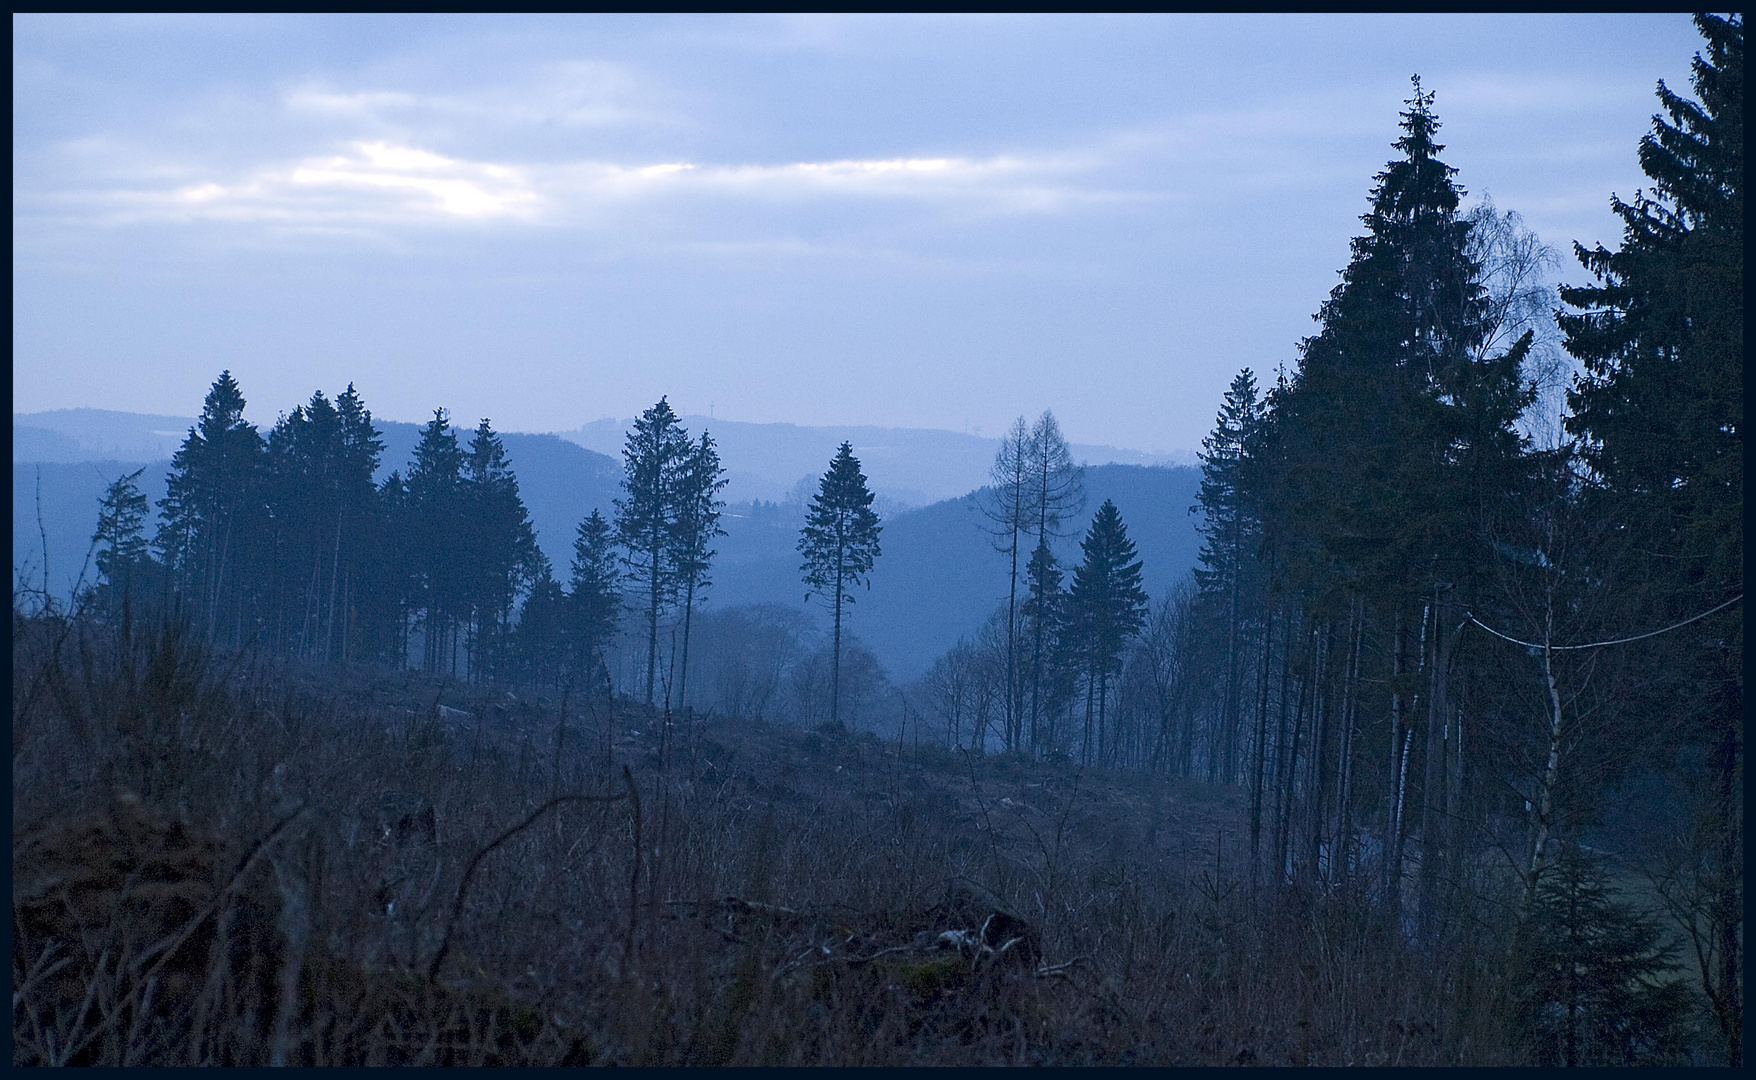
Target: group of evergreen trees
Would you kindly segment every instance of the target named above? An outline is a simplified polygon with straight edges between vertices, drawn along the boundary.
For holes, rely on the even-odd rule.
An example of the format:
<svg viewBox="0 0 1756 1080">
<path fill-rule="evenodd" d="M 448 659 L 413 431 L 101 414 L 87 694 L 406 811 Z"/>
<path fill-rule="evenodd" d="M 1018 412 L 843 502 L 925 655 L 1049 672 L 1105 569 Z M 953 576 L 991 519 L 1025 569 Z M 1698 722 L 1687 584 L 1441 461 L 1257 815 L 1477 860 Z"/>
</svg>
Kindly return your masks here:
<svg viewBox="0 0 1756 1080">
<path fill-rule="evenodd" d="M 1484 201 L 1470 211 L 1441 154 L 1432 97 L 1416 80 L 1392 161 L 1377 176 L 1363 230 L 1295 365 L 1264 392 L 1249 369 L 1233 379 L 1202 454 L 1200 567 L 1142 620 L 1140 595 L 1115 584 L 1120 519 L 1109 505 L 1095 519 L 1070 591 L 1047 541 L 1077 498 L 1077 470 L 1056 470 L 1052 419 L 1014 425 L 995 460 L 988 511 L 1012 581 L 1006 604 L 977 636 L 942 656 L 926 680 L 948 739 L 1032 753 L 1195 776 L 1247 792 L 1250 858 L 1261 886 L 1365 896 L 1432 949 L 1458 946 L 1500 902 L 1518 928 L 1513 1015 L 1547 1062 L 1673 1061 L 1687 997 L 1667 933 L 1617 895 L 1592 830 L 1621 784 L 1658 784 L 1691 823 L 1647 852 L 1622 851 L 1621 874 L 1643 866 L 1685 937 L 1696 983 L 1734 1064 L 1741 1060 L 1742 584 L 1742 17 L 1698 17 L 1708 47 L 1693 65 L 1697 103 L 1658 87 L 1664 111 L 1638 152 L 1654 190 L 1611 203 L 1625 225 L 1619 250 L 1575 248 L 1596 284 L 1553 290 L 1544 275 L 1556 262 L 1516 216 Z M 1656 807 L 1625 809 L 1618 847 L 1656 833 Z M 1563 400 L 1556 392 L 1557 344 L 1584 366 Z M 1105 721 L 1110 676 L 1118 677 L 1116 708 Z M 1084 691 L 1083 727 L 1068 707 Z"/>
<path fill-rule="evenodd" d="M 1460 212 L 1461 190 L 1440 158 L 1431 96 L 1416 83 L 1394 159 L 1378 177 L 1365 227 L 1294 368 L 1262 396 L 1248 370 L 1234 379 L 1203 455 L 1201 567 L 1189 606 L 1209 656 L 1179 715 L 1164 714 L 1165 761 L 1249 791 L 1251 852 L 1270 880 L 1368 889 L 1434 943 L 1465 932 L 1470 909 L 1502 866 L 1521 880 L 1521 918 L 1549 944 L 1595 919 L 1623 935 L 1620 983 L 1591 992 L 1642 996 L 1650 1039 L 1605 1035 L 1603 1009 L 1572 1000 L 1567 1024 L 1541 1019 L 1566 1063 L 1662 1057 L 1658 1015 L 1676 1001 L 1654 981 L 1659 938 L 1611 899 L 1580 840 L 1615 787 L 1641 770 L 1658 772 L 1694 800 L 1687 911 L 1702 987 L 1735 1061 L 1741 1045 L 1741 622 L 1731 606 L 1742 595 L 1742 17 L 1700 17 L 1708 54 L 1695 62 L 1697 104 L 1659 87 L 1664 111 L 1638 155 L 1654 190 L 1611 203 L 1625 225 L 1619 251 L 1576 249 L 1597 284 L 1560 290 L 1563 345 L 1585 368 L 1567 397 L 1566 440 L 1544 447 L 1527 437 L 1538 395 L 1532 357 L 1544 311 L 1514 302 L 1533 288 L 1530 238 L 1511 215 Z"/>
<path fill-rule="evenodd" d="M 1084 502 L 1083 478 L 1051 412 L 1045 411 L 1033 426 L 1020 416 L 997 450 L 984 506 L 994 547 L 1009 560 L 1008 601 L 972 643 L 965 641 L 941 657 L 925 678 L 952 740 L 985 749 L 992 733 L 1005 751 L 1090 762 L 1113 759 L 1115 736 L 1108 706 L 1127 651 L 1143 622 L 1149 599 L 1141 585 L 1142 567 L 1117 507 L 1108 499 L 1099 507 L 1081 543 L 1082 559 L 1069 576 L 1051 545 Z"/>
<path fill-rule="evenodd" d="M 408 467 L 373 483 L 384 445 L 352 384 L 333 404 L 321 393 L 277 422 L 266 439 L 243 416 L 246 400 L 228 370 L 212 385 L 199 421 L 175 456 L 155 540 L 147 542 L 148 504 L 137 488 L 140 471 L 113 482 L 101 503 L 95 543 L 99 580 L 84 601 L 109 617 L 156 605 L 176 611 L 221 648 L 263 647 L 309 660 L 406 664 L 417 647 L 421 670 L 609 693 L 606 651 L 625 614 L 638 614 L 646 645 L 644 699 L 655 704 L 660 684 L 660 627 L 676 612 L 663 682 L 666 699 L 685 700 L 694 610 L 708 587 L 726 481 L 712 436 L 690 437 L 664 398 L 644 412 L 627 435 L 622 488 L 613 523 L 595 509 L 578 525 L 570 579 L 564 587 L 539 548 L 503 443 L 484 418 L 465 447 L 442 409 L 425 425 Z M 799 542 L 806 585 L 827 597 L 835 617 L 829 719 L 839 718 L 842 614 L 878 556 L 879 523 L 858 461 L 844 442 L 825 474 Z"/>
<path fill-rule="evenodd" d="M 708 545 L 724 531 L 717 525 L 723 504 L 716 496 L 726 483 L 712 437 L 704 431 L 698 442 L 691 439 L 664 397 L 637 419 L 624 448 L 624 497 L 616 502 L 615 536 L 623 551 L 622 564 L 629 582 L 640 596 L 646 634 L 645 702 L 654 704 L 658 676 L 659 630 L 662 615 L 680 603 L 683 608 L 679 702 L 687 680 L 689 636 L 697 593 L 711 583 L 707 576 L 714 552 Z"/>
<path fill-rule="evenodd" d="M 246 401 L 230 372 L 222 372 L 207 395 L 200 419 L 174 457 L 155 539 L 146 544 L 147 507 L 132 473 L 111 484 L 102 503 L 95 541 L 100 581 L 88 599 L 98 610 L 118 615 L 124 603 L 140 608 L 159 604 L 179 612 L 211 643 L 224 647 L 257 646 L 315 661 L 401 660 L 418 634 L 422 669 L 484 678 L 513 671 L 521 661 L 513 631 L 518 600 L 548 574 L 501 440 L 484 419 L 464 448 L 441 409 L 424 428 L 408 470 L 374 482 L 383 447 L 369 411 L 351 385 L 332 402 L 321 392 L 277 421 L 266 438 L 242 416 Z"/>
</svg>

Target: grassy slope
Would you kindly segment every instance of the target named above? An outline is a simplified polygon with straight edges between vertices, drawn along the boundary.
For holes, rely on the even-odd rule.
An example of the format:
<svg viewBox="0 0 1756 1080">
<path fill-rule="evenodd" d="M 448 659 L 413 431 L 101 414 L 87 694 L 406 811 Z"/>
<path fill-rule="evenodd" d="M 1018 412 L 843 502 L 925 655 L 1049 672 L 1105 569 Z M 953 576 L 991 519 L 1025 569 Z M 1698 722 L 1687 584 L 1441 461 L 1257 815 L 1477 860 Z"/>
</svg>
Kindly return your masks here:
<svg viewBox="0 0 1756 1080">
<path fill-rule="evenodd" d="M 139 792 L 158 846 L 206 836 L 221 858 L 128 854 L 139 868 L 89 897 L 73 966 L 32 982 L 62 911 L 51 884 L 14 900 L 25 1012 L 14 1011 L 15 1059 L 49 1056 L 88 1027 L 93 1060 L 264 1060 L 270 1040 L 291 1061 L 397 1060 L 672 1063 L 1337 1063 L 1498 1060 L 1494 1033 L 1442 995 L 1446 972 L 1400 948 L 1385 927 L 1346 902 L 1250 905 L 1240 866 L 1237 798 L 1203 786 L 954 755 L 939 749 L 726 720 L 690 729 L 621 702 L 538 701 L 435 683 L 410 673 L 313 671 L 258 662 L 212 667 L 187 646 L 147 634 L 125 648 L 109 637 L 27 622 L 14 628 L 14 850 L 20 881 L 44 881 L 33 867 L 118 866 L 114 840 L 55 850 L 56 837 L 131 836 L 113 791 Z M 181 981 L 143 1005 L 141 976 L 108 974 L 95 958 L 175 938 L 128 895 L 136 885 L 197 902 L 231 864 L 245 867 L 217 902 L 234 916 L 200 926 Z M 556 792 L 625 797 L 552 810 L 522 832 L 507 832 Z M 214 865 L 212 885 L 151 881 L 160 866 Z M 229 953 L 211 943 L 216 925 L 258 927 Z M 989 947 L 940 947 L 943 932 L 986 930 Z M 102 1012 L 141 1021 L 95 1031 Z M 102 1007 L 83 1020 L 77 999 L 94 994 Z"/>
</svg>

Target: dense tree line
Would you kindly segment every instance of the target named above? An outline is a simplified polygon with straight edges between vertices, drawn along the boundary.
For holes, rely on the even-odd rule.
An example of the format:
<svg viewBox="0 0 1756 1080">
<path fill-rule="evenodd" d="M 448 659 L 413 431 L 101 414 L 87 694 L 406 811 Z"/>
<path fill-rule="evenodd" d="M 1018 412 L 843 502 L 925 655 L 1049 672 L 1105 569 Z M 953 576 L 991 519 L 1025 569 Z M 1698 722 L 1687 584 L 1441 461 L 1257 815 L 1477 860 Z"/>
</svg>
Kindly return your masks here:
<svg viewBox="0 0 1756 1080">
<path fill-rule="evenodd" d="M 1508 264 L 1524 245 L 1506 217 L 1495 231 L 1458 209 L 1461 193 L 1440 159 L 1430 95 L 1415 87 L 1395 160 L 1379 176 L 1365 230 L 1294 369 L 1258 403 L 1247 372 L 1234 383 L 1206 452 L 1202 506 L 1207 539 L 1191 618 L 1215 628 L 1193 708 L 1169 723 L 1166 736 L 1193 750 L 1175 764 L 1249 789 L 1252 850 L 1269 881 L 1367 889 L 1435 945 L 1466 935 L 1472 911 L 1508 871 L 1518 882 L 1516 911 L 1538 952 L 1597 920 L 1595 965 L 1620 971 L 1602 993 L 1627 999 L 1613 1016 L 1643 1015 L 1649 1043 L 1605 1035 L 1606 1005 L 1567 1004 L 1557 1061 L 1637 1060 L 1664 1041 L 1666 984 L 1651 974 L 1661 947 L 1603 887 L 1586 839 L 1617 787 L 1651 771 L 1695 803 L 1689 837 L 1666 844 L 1676 911 L 1693 938 L 1699 982 L 1735 1061 L 1741 1045 L 1741 628 L 1735 610 L 1680 625 L 1742 596 L 1741 19 L 1702 18 L 1709 49 L 1694 69 L 1699 105 L 1660 89 L 1664 112 L 1639 152 L 1654 193 L 1612 204 L 1625 223 L 1621 250 L 1577 250 L 1598 284 L 1562 290 L 1564 347 L 1585 366 L 1567 400 L 1565 443 L 1536 446 L 1520 426 L 1538 397 L 1530 356 L 1537 327 L 1507 333 L 1508 295 L 1529 286 Z M 1670 628 L 1645 640 L 1585 648 Z"/>
<path fill-rule="evenodd" d="M 112 483 L 101 502 L 95 544 L 100 583 L 84 597 L 89 609 L 111 618 L 156 607 L 176 612 L 216 647 L 266 649 L 313 661 L 411 664 L 429 673 L 609 691 L 604 652 L 621 621 L 632 568 L 649 589 L 647 612 L 654 617 L 682 600 L 685 630 L 710 566 L 723 479 L 710 436 L 689 442 L 662 401 L 631 431 L 624 501 L 614 526 L 595 509 L 579 524 L 570 576 L 564 587 L 539 549 L 504 443 L 484 418 L 464 445 L 442 409 L 423 427 L 410 462 L 374 483 L 383 447 L 369 411 L 351 385 L 332 402 L 321 392 L 276 422 L 266 438 L 242 416 L 247 401 L 232 374 L 224 371 L 210 389 L 199 420 L 175 455 L 155 537 L 148 542 L 149 508 L 133 473 Z"/>
<path fill-rule="evenodd" d="M 1697 102 L 1658 88 L 1663 111 L 1638 153 L 1653 190 L 1611 204 L 1625 226 L 1619 250 L 1575 248 L 1595 284 L 1552 290 L 1544 276 L 1556 262 L 1516 216 L 1484 202 L 1471 211 L 1441 154 L 1432 97 L 1416 80 L 1392 161 L 1377 175 L 1363 229 L 1294 366 L 1263 392 L 1251 370 L 1233 379 L 1202 453 L 1200 564 L 1188 585 L 1161 599 L 1142 622 L 1118 622 L 1127 660 L 1108 669 L 1093 659 L 1101 637 L 1074 608 L 1080 580 L 1092 580 L 1093 535 L 1069 593 L 1050 549 L 1019 558 L 1032 500 L 1025 425 L 1016 424 L 995 462 L 990 517 L 1016 583 L 1022 563 L 1030 598 L 1012 593 L 987 629 L 941 658 L 924 684 L 947 741 L 1166 772 L 1242 788 L 1248 798 L 1249 848 L 1260 887 L 1366 896 L 1426 948 L 1462 949 L 1498 904 L 1518 933 L 1519 1014 L 1542 1059 L 1566 1064 L 1673 1060 L 1687 999 L 1676 981 L 1686 969 L 1718 1027 L 1727 1061 L 1741 1061 L 1742 763 L 1742 20 L 1700 16 L 1707 47 L 1693 67 Z M 1686 965 L 1663 929 L 1609 888 L 1601 834 L 1609 811 L 1644 819 L 1616 834 L 1620 874 L 1644 871 L 1684 936 Z M 1069 700 L 1070 674 L 1104 717 L 1103 670 L 1120 675 L 1115 715 L 1105 725 L 1055 723 L 1025 739 L 1017 718 Z M 1663 828 L 1657 806 L 1617 807 L 1634 783 L 1687 811 Z M 1557 393 L 1555 343 L 1584 366 L 1563 399 Z M 1054 643 L 1047 666 L 1018 644 L 1035 636 Z"/>
<path fill-rule="evenodd" d="M 178 613 L 216 647 L 266 649 L 317 662 L 369 662 L 415 666 L 428 673 L 600 696 L 612 693 L 611 657 L 626 632 L 641 637 L 642 673 L 627 684 L 649 704 L 688 706 L 692 643 L 711 578 L 726 480 L 711 434 L 689 435 L 664 398 L 642 414 L 627 435 L 622 490 L 611 520 L 594 508 L 577 527 L 569 578 L 561 582 L 540 550 L 505 447 L 486 419 L 464 445 L 442 409 L 423 427 L 409 464 L 374 484 L 384 444 L 352 385 L 332 403 L 321 393 L 277 422 L 266 439 L 243 416 L 246 399 L 228 371 L 212 386 L 200 420 L 176 455 L 156 537 L 147 539 L 150 510 L 133 473 L 112 483 L 101 503 L 95 537 L 99 582 L 84 598 L 88 610 L 114 620 L 155 606 Z M 821 650 L 809 624 L 759 611 L 710 620 L 709 686 L 693 698 L 760 714 L 775 700 L 789 718 L 836 722 L 894 691 L 870 652 L 842 633 L 843 614 L 878 557 L 879 524 L 859 461 L 845 443 L 827 468 L 800 535 L 804 582 L 831 607 L 833 634 Z M 766 686 L 742 687 L 733 672 L 750 643 L 728 640 L 722 631 L 740 620 L 762 630 L 752 637 L 780 654 L 755 663 L 770 670 Z"/>
</svg>

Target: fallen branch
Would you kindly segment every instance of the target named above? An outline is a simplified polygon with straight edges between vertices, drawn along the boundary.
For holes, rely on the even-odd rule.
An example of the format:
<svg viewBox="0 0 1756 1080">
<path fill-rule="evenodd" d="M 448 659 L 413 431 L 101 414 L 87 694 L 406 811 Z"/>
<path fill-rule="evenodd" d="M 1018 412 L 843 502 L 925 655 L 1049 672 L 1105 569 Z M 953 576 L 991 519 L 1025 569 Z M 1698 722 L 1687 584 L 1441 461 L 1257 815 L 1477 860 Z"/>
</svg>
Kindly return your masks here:
<svg viewBox="0 0 1756 1080">
<path fill-rule="evenodd" d="M 449 915 L 447 919 L 439 948 L 429 966 L 427 976 L 429 980 L 436 980 L 442 965 L 448 954 L 455 925 L 467 898 L 467 893 L 474 875 L 485 857 L 501 845 L 534 823 L 549 810 L 568 803 L 591 803 L 606 804 L 622 800 L 629 795 L 593 796 L 575 794 L 557 796 L 542 804 L 525 819 L 502 833 L 475 854 L 461 880 Z"/>
</svg>

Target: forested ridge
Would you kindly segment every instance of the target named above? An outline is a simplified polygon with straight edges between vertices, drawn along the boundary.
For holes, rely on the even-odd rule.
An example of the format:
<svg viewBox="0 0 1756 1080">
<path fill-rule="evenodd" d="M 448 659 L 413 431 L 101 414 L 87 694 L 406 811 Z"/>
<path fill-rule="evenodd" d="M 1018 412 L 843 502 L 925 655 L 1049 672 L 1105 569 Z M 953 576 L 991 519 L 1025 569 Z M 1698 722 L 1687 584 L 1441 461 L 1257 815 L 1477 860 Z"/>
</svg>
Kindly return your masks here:
<svg viewBox="0 0 1756 1080">
<path fill-rule="evenodd" d="M 543 554 L 505 442 L 486 418 L 464 431 L 440 408 L 387 476 L 381 430 L 352 384 L 258 429 L 229 370 L 215 380 L 154 508 L 131 473 L 111 483 L 98 509 L 92 583 L 67 607 L 23 580 L 14 587 L 15 817 L 31 820 L 37 860 L 57 800 L 93 808 L 124 787 L 123 827 L 165 834 L 194 777 L 248 777 L 249 809 L 226 818 L 263 851 L 300 812 L 284 789 L 301 722 L 339 739 L 345 714 L 410 716 L 399 733 L 346 735 L 381 763 L 335 783 L 422 789 L 382 822 L 386 851 L 443 819 L 479 821 L 430 872 L 456 894 L 392 936 L 411 871 L 372 894 L 385 940 L 346 962 L 427 982 L 354 986 L 355 999 L 434 1027 L 438 1058 L 382 1036 L 273 1036 L 284 1060 L 831 1061 L 1742 1064 L 1742 16 L 1702 16 L 1691 98 L 1659 84 L 1660 113 L 1636 151 L 1651 188 L 1609 200 L 1624 229 L 1617 248 L 1574 246 L 1571 269 L 1510 210 L 1475 200 L 1445 159 L 1436 95 L 1417 78 L 1338 281 L 1293 352 L 1236 374 L 1200 456 L 1198 568 L 1168 592 L 1149 593 L 1137 535 L 1164 510 L 1094 499 L 1051 410 L 1013 424 L 971 505 L 1006 590 L 988 619 L 914 680 L 895 686 L 859 637 L 861 604 L 892 543 L 854 446 L 844 442 L 798 505 L 743 503 L 738 511 L 796 535 L 798 597 L 817 609 L 713 603 L 727 469 L 710 429 L 690 432 L 663 398 L 626 431 L 619 499 L 579 520 L 566 566 Z M 550 981 L 540 1004 L 513 981 L 441 977 L 494 945 L 459 922 L 479 863 L 507 842 L 560 867 L 565 805 L 595 852 L 579 964 L 616 983 Z M 15 1014 L 15 1060 L 80 1060 L 62 1033 L 86 1030 L 78 994 L 111 994 L 146 1035 L 86 1032 L 80 1047 L 173 1046 L 147 1022 L 146 975 L 61 986 L 52 954 L 69 932 L 14 890 L 34 955 L 15 952 L 15 986 L 44 987 L 41 1010 Z M 858 901 L 829 894 L 799 868 L 836 843 L 814 815 L 857 833 L 865 805 L 880 805 L 912 884 L 892 895 L 820 869 Z M 115 744 L 88 781 L 53 776 L 48 761 L 104 730 Z M 711 972 L 678 960 L 689 925 L 738 950 Z M 1173 1012 L 1228 995 L 1198 1036 L 1155 1033 Z M 243 1020 L 191 1060 L 254 1060 Z M 1212 836 L 1159 839 L 1166 797 L 1175 800 Z M 1152 824 L 1078 816 L 1080 789 L 1116 814 L 1150 811 Z M 262 871 L 252 853 L 194 926 Z M 495 798 L 531 812 L 518 829 L 489 828 Z M 228 708 L 274 730 L 259 736 L 224 736 Z M 289 989 L 279 1013 L 319 1027 L 311 1012 Z M 281 926 L 295 895 L 276 861 Z M 470 1025 L 479 1013 L 506 1030 L 484 1042 Z M 572 911 L 529 885 L 533 910 Z M 859 792 L 812 772 L 857 771 Z M 346 757 L 309 750 L 336 779 Z M 634 973 L 665 1002 L 636 1002 Z"/>
</svg>

